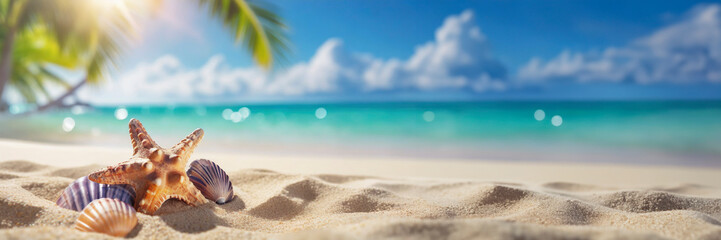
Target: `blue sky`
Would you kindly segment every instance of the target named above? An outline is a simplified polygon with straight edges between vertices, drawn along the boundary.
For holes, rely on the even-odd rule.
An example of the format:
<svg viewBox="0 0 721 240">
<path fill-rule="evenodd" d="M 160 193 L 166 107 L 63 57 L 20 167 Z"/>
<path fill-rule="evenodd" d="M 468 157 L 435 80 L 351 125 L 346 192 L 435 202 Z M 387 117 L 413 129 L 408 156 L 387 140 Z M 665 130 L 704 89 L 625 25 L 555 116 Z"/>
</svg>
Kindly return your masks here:
<svg viewBox="0 0 721 240">
<path fill-rule="evenodd" d="M 441 1 L 375 0 L 353 1 L 321 0 L 308 1 L 272 0 L 290 27 L 289 36 L 293 44 L 293 54 L 270 74 L 256 68 L 243 48 L 236 45 L 220 24 L 186 1 L 167 1 L 156 17 L 140 20 L 141 37 L 129 46 L 119 68 L 107 84 L 84 91 L 82 95 L 97 103 L 206 101 L 213 102 L 296 100 L 322 101 L 363 99 L 420 100 L 528 99 L 704 99 L 721 97 L 721 5 L 694 1 L 579 1 Z"/>
</svg>

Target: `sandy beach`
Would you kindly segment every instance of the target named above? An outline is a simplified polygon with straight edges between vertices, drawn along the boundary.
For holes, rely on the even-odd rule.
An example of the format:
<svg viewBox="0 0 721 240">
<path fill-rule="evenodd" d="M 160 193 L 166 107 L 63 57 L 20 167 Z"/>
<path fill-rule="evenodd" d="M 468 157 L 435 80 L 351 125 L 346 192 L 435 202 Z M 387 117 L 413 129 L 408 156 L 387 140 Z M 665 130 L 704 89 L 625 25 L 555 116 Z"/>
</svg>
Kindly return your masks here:
<svg viewBox="0 0 721 240">
<path fill-rule="evenodd" d="M 0 239 L 310 239 L 314 240 L 399 239 L 441 240 L 490 239 L 587 240 L 636 239 L 721 240 L 721 0 L 626 1 L 364 1 L 199 0 L 195 1 L 130 0 L 0 0 Z"/>
<path fill-rule="evenodd" d="M 167 201 L 154 217 L 138 213 L 139 223 L 128 238 L 264 239 L 268 238 L 297 239 L 581 239 L 721 239 L 721 169 L 705 168 L 528 162 L 408 159 L 271 155 L 249 155 L 205 152 L 201 145 L 191 159 L 205 158 L 215 161 L 229 173 L 237 198 L 223 206 L 210 203 L 195 208 L 175 200 Z M 55 201 L 66 186 L 76 179 L 104 166 L 128 159 L 130 149 L 47 144 L 12 140 L 0 140 L 0 239 L 89 239 L 108 238 L 104 235 L 77 232 L 71 226 L 80 213 L 55 206 Z"/>
</svg>

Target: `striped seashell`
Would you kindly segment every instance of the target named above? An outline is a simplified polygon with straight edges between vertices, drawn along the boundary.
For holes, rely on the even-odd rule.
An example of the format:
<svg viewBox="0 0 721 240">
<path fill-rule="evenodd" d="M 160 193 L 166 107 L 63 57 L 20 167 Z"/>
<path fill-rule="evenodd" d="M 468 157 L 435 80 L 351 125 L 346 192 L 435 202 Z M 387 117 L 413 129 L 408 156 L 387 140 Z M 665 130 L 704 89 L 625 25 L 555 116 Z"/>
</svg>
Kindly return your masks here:
<svg viewBox="0 0 721 240">
<path fill-rule="evenodd" d="M 130 185 L 124 184 L 115 185 L 101 184 L 89 180 L 87 175 L 76 180 L 65 189 L 56 202 L 58 206 L 68 209 L 79 211 L 83 210 L 89 203 L 97 199 L 104 198 L 110 198 L 117 199 L 128 204 L 133 205 L 136 194 L 134 190 Z"/>
<path fill-rule="evenodd" d="M 82 211 L 75 223 L 74 228 L 80 231 L 87 232 L 96 232 L 106 234 L 117 237 L 124 237 L 136 226 L 138 219 L 135 211 L 132 206 L 116 199 L 102 198 L 93 201 Z"/>
<path fill-rule="evenodd" d="M 233 199 L 233 188 L 228 176 L 218 165 L 211 161 L 203 159 L 192 161 L 189 168 L 186 172 L 190 180 L 194 185 L 206 198 L 219 204 L 223 204 Z"/>
</svg>

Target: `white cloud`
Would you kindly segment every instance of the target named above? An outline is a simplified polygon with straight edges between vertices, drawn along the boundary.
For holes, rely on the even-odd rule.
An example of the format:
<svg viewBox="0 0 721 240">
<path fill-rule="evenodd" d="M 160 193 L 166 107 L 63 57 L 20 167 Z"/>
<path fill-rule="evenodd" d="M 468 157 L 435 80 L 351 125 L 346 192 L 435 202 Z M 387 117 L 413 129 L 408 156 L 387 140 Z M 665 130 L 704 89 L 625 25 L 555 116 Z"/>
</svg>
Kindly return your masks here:
<svg viewBox="0 0 721 240">
<path fill-rule="evenodd" d="M 357 87 L 363 87 L 361 76 L 364 69 L 368 67 L 369 61 L 365 58 L 346 52 L 343 48 L 342 42 L 338 39 L 329 39 L 317 50 L 315 54 L 308 63 L 299 63 L 291 67 L 286 71 L 277 74 L 269 79 L 268 87 L 263 93 L 274 95 L 296 95 L 312 93 L 329 93 L 354 90 Z"/>
<path fill-rule="evenodd" d="M 659 82 L 685 83 L 698 82 L 721 82 L 721 5 L 715 4 L 698 6 L 688 12 L 686 17 L 681 21 L 661 29 L 645 37 L 638 39 L 623 47 L 617 48 L 610 47 L 599 53 L 595 52 L 575 53 L 564 51 L 555 58 L 545 62 L 536 57 L 519 70 L 518 78 L 525 81 L 540 81 L 550 79 L 562 79 L 582 81 L 609 81 L 613 82 L 632 81 L 643 84 Z"/>
<path fill-rule="evenodd" d="M 141 63 L 133 69 L 122 74 L 100 86 L 100 89 L 90 89 L 86 88 L 80 91 L 80 96 L 100 104 L 151 102 L 188 102 L 199 99 L 209 98 L 232 95 L 262 88 L 265 83 L 265 77 L 263 71 L 253 68 L 239 68 L 233 69 L 224 64 L 224 58 L 220 55 L 213 56 L 199 69 L 188 69 L 174 56 L 166 55 L 150 63 Z"/>
<path fill-rule="evenodd" d="M 435 40 L 417 47 L 413 55 L 408 60 L 390 59 L 379 59 L 367 54 L 346 52 L 341 39 L 329 39 L 319 49 L 308 63 L 300 63 L 270 79 L 266 94 L 294 95 L 315 93 L 391 91 L 396 90 L 412 90 L 429 91 L 443 89 L 469 89 L 473 91 L 504 90 L 505 86 L 506 71 L 504 66 L 491 55 L 486 39 L 474 20 L 472 11 L 468 10 L 459 15 L 449 16 L 435 34 Z"/>
<path fill-rule="evenodd" d="M 341 40 L 337 39 L 330 39 L 323 44 L 309 62 L 295 65 L 288 71 L 278 75 L 269 85 L 268 94 L 295 94 L 349 92 L 391 91 L 395 90 L 428 91 L 447 89 L 467 89 L 474 91 L 504 90 L 505 86 L 506 70 L 502 64 L 492 57 L 485 37 L 475 22 L 472 11 L 467 10 L 459 15 L 449 16 L 435 34 L 435 40 L 419 46 L 408 60 L 390 59 L 379 59 L 368 54 L 352 53 L 345 50 Z"/>
<path fill-rule="evenodd" d="M 424 91 L 464 89 L 477 92 L 492 91 L 503 91 L 506 87 L 506 71 L 504 66 L 491 55 L 486 38 L 476 24 L 472 12 L 468 10 L 458 15 L 449 16 L 436 32 L 434 41 L 418 46 L 412 56 L 406 60 L 394 59 L 380 59 L 368 54 L 345 51 L 342 40 L 333 38 L 322 44 L 308 62 L 302 62 L 270 75 L 256 68 L 232 68 L 223 62 L 223 57 L 219 55 L 213 56 L 208 62 L 198 69 L 186 68 L 176 57 L 169 55 L 157 59 L 153 62 L 140 64 L 134 68 L 116 76 L 118 81 L 112 81 L 104 87 L 100 94 L 83 93 L 101 102 L 127 102 L 129 98 L 135 97 L 145 101 L 161 101 L 165 99 L 193 99 L 243 95 L 248 96 L 291 96 L 315 94 L 335 94 L 364 93 L 378 91 Z"/>
<path fill-rule="evenodd" d="M 466 10 L 462 14 L 448 17 L 440 28 L 435 32 L 435 41 L 417 47 L 413 55 L 406 61 L 391 59 L 386 61 L 374 59 L 370 67 L 366 69 L 363 76 L 367 86 L 379 89 L 392 89 L 396 88 L 409 89 L 431 90 L 448 88 L 453 89 L 467 88 L 475 91 L 498 90 L 500 88 L 480 88 L 475 86 L 491 82 L 495 85 L 505 85 L 506 73 L 505 67 L 490 54 L 488 42 L 475 22 L 472 11 Z"/>
</svg>

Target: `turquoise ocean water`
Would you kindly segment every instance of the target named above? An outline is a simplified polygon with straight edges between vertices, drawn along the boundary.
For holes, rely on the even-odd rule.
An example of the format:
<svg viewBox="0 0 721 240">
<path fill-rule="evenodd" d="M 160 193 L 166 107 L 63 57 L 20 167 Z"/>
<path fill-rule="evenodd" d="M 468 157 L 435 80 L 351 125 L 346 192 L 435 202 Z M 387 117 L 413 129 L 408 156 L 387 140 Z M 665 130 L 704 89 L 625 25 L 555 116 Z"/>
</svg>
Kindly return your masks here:
<svg viewBox="0 0 721 240">
<path fill-rule="evenodd" d="M 198 106 L 134 106 L 63 110 L 26 117 L 0 117 L 0 138 L 7 138 L 75 144 L 107 145 L 129 147 L 126 124 L 130 118 L 138 118 L 161 145 L 172 145 L 196 128 L 203 128 L 206 134 L 200 149 L 216 151 L 295 154 L 323 154 L 349 156 L 395 156 L 421 158 L 491 159 L 508 161 L 619 162 L 642 164 L 721 166 L 721 101 L 640 101 L 636 102 L 472 102 L 408 103 L 286 104 L 269 104 Z M 560 115 L 560 126 L 554 126 L 552 118 Z"/>
</svg>

